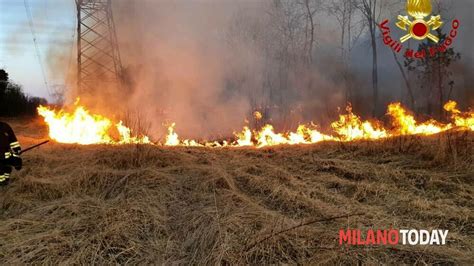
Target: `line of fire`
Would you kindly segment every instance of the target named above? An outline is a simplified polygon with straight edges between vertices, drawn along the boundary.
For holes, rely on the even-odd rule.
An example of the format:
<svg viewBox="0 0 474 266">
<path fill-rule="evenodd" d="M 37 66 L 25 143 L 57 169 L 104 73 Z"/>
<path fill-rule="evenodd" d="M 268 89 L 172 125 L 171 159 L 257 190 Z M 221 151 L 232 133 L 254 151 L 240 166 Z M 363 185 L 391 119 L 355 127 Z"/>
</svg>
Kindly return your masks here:
<svg viewBox="0 0 474 266">
<path fill-rule="evenodd" d="M 471 201 L 474 195 L 474 59 L 472 48 L 474 0 L 417 0 L 179 0 L 0 0 L 0 219 L 0 265 L 49 264 L 95 264 L 286 265 L 423 264 L 472 265 L 474 206 Z"/>
</svg>

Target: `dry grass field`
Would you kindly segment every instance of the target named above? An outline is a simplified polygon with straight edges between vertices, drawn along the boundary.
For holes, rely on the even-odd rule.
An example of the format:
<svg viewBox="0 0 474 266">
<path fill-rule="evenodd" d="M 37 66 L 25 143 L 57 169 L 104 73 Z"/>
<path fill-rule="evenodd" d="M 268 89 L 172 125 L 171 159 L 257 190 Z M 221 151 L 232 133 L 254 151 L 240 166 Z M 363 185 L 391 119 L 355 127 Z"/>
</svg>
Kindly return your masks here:
<svg viewBox="0 0 474 266">
<path fill-rule="evenodd" d="M 433 137 L 406 137 L 375 142 L 339 143 L 322 143 L 317 145 L 251 149 L 172 148 L 148 146 L 82 146 L 51 143 L 24 155 L 24 170 L 15 173 L 11 186 L 0 188 L 0 264 L 148 264 L 152 263 L 203 264 L 272 264 L 279 263 L 302 264 L 464 264 L 474 264 L 474 135 L 460 132 L 451 132 Z M 447 246 L 408 246 L 340 247 L 338 241 L 338 231 L 342 228 L 375 228 L 386 229 L 390 228 L 449 229 Z M 24 147 L 46 138 L 46 129 L 36 121 L 11 121 Z M 360 214 L 355 216 L 312 223 L 279 233 L 298 224 L 347 214 Z"/>
</svg>

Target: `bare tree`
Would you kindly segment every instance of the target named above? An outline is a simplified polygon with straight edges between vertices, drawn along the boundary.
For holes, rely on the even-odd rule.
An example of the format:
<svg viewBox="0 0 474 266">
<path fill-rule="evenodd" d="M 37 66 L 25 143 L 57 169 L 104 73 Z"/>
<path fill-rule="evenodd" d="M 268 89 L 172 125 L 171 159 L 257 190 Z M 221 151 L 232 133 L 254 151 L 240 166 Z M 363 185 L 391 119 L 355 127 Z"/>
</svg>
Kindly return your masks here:
<svg viewBox="0 0 474 266">
<path fill-rule="evenodd" d="M 307 53 L 308 63 L 312 64 L 313 49 L 315 44 L 315 15 L 318 11 L 318 6 L 322 5 L 321 4 L 318 0 L 303 0 L 303 2 L 304 8 L 306 12 L 305 33 L 306 38 L 305 39 L 305 49 Z"/>
<path fill-rule="evenodd" d="M 271 24 L 270 26 L 273 30 L 273 41 L 277 43 L 274 52 L 274 57 L 278 66 L 279 89 L 274 96 L 277 104 L 282 105 L 281 97 L 289 96 L 288 93 L 290 78 L 299 75 L 294 71 L 306 71 L 311 64 L 313 59 L 313 51 L 316 41 L 315 35 L 316 27 L 315 15 L 318 11 L 320 5 L 319 0 L 275 0 L 269 10 L 271 18 Z"/>
<path fill-rule="evenodd" d="M 377 25 L 378 17 L 380 16 L 382 7 L 382 3 L 377 0 L 359 0 L 357 3 L 357 7 L 363 15 L 366 21 L 371 40 L 372 56 L 372 82 L 373 94 L 372 115 L 376 116 L 378 101 L 378 96 L 379 92 L 378 85 L 378 76 L 377 53 Z"/>
<path fill-rule="evenodd" d="M 392 51 L 394 60 L 397 65 L 401 75 L 405 84 L 406 90 L 407 90 L 409 107 L 413 110 L 416 110 L 416 102 L 412 84 L 411 85 L 410 79 L 409 72 L 405 71 L 406 64 L 405 66 L 404 62 L 403 64 L 396 53 Z M 402 14 L 407 11 L 406 10 L 406 3 L 404 2 L 394 2 L 394 3 L 390 5 L 391 9 L 391 15 L 393 16 L 397 14 Z"/>
<path fill-rule="evenodd" d="M 352 102 L 352 89 L 349 80 L 349 64 L 351 60 L 351 53 L 365 28 L 365 24 L 362 20 L 356 21 L 358 17 L 357 10 L 358 12 L 357 3 L 353 0 L 337 0 L 333 1 L 330 1 L 325 8 L 328 14 L 336 19 L 340 28 L 340 56 L 343 67 L 343 71 L 342 75 L 345 83 L 346 91 L 346 101 Z"/>
<path fill-rule="evenodd" d="M 54 103 L 58 105 L 63 105 L 65 100 L 65 96 L 67 89 L 65 85 L 64 85 L 55 84 L 51 86 L 52 93 L 51 91 L 50 95 L 52 98 Z"/>
<path fill-rule="evenodd" d="M 286 121 L 297 121 L 290 117 L 295 108 L 296 104 L 308 90 L 313 87 L 311 73 L 314 69 L 314 53 L 317 43 L 317 14 L 321 9 L 321 0 L 274 0 L 269 2 L 262 3 L 264 12 L 260 14 L 249 14 L 248 9 L 236 13 L 226 35 L 226 41 L 233 49 L 243 55 L 240 59 L 229 64 L 241 64 L 236 67 L 236 71 L 230 79 L 232 90 L 238 89 L 246 92 L 252 105 L 252 109 L 262 111 L 264 119 L 270 119 L 280 121 L 283 126 L 292 126 Z M 248 66 L 242 68 L 241 63 Z"/>
<path fill-rule="evenodd" d="M 403 79 L 405 83 L 406 88 L 408 93 L 410 106 L 409 107 L 413 110 L 415 110 L 415 99 L 412 87 L 407 75 L 407 74 L 404 69 L 404 67 L 397 56 L 397 54 L 393 51 L 392 51 L 394 58 L 395 62 L 396 62 L 401 74 Z"/>
</svg>

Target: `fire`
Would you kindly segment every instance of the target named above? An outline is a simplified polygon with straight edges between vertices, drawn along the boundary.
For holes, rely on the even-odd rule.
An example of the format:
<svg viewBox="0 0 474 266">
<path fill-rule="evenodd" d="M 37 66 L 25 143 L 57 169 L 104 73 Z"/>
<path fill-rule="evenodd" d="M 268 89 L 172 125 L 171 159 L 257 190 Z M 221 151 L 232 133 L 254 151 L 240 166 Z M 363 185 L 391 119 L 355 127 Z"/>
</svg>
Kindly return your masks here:
<svg viewBox="0 0 474 266">
<path fill-rule="evenodd" d="M 454 122 L 455 126 L 458 127 L 462 128 L 469 129 L 474 132 L 474 112 L 466 112 L 464 113 L 457 109 L 457 103 L 453 101 L 449 101 L 449 102 L 445 104 L 444 109 L 449 112 L 451 113 L 451 117 Z"/>
<path fill-rule="evenodd" d="M 115 125 L 120 135 L 120 139 L 119 144 L 132 144 L 130 143 L 137 144 L 150 144 L 151 142 L 148 136 L 142 136 L 140 137 L 136 136 L 132 136 L 131 129 L 125 126 L 124 126 L 122 121 Z"/>
<path fill-rule="evenodd" d="M 395 128 L 395 135 L 414 135 L 418 134 L 425 135 L 431 135 L 435 134 L 451 129 L 452 127 L 450 124 L 444 125 L 434 120 L 430 120 L 423 123 L 419 123 L 415 120 L 414 116 L 410 114 L 402 107 L 400 103 L 393 103 L 388 106 L 388 112 L 387 114 L 391 116 L 393 120 L 393 125 Z"/>
<path fill-rule="evenodd" d="M 46 107 L 40 106 L 38 110 L 39 115 L 43 116 L 45 121 L 49 125 L 50 138 L 58 142 L 64 143 L 87 144 L 107 144 L 112 142 L 112 138 L 109 136 L 108 132 L 112 124 L 110 120 L 98 115 L 92 115 L 82 106 L 78 106 L 72 114 L 61 112 L 57 112 Z"/>
<path fill-rule="evenodd" d="M 253 113 L 255 119 L 257 120 L 261 120 L 263 117 L 262 113 L 258 111 L 255 111 L 254 114 Z"/>
<path fill-rule="evenodd" d="M 151 140 L 146 136 L 132 136 L 131 129 L 123 125 L 122 121 L 116 124 L 112 123 L 110 119 L 95 114 L 91 114 L 82 106 L 77 106 L 73 113 L 69 113 L 62 111 L 56 111 L 47 107 L 39 106 L 38 111 L 39 115 L 43 117 L 49 128 L 49 135 L 51 139 L 61 143 L 80 144 L 84 145 L 95 144 L 149 144 Z M 114 128 L 118 134 L 118 139 L 111 136 Z"/>
<path fill-rule="evenodd" d="M 330 124 L 334 135 L 321 133 L 314 124 L 308 125 L 300 124 L 294 132 L 277 132 L 272 124 L 266 124 L 260 129 L 253 130 L 246 125 L 240 132 L 234 133 L 235 139 L 230 141 L 218 141 L 202 142 L 190 139 L 181 140 L 175 130 L 176 123 L 170 124 L 167 129 L 167 134 L 163 143 L 154 143 L 146 136 L 134 135 L 131 129 L 124 125 L 122 121 L 115 123 L 110 119 L 100 115 L 92 114 L 83 106 L 76 106 L 73 112 L 57 111 L 48 107 L 40 106 L 37 111 L 44 119 L 49 128 L 49 138 L 61 143 L 88 144 L 154 144 L 168 146 L 206 147 L 255 147 L 259 148 L 280 145 L 299 145 L 312 144 L 324 141 L 348 142 L 358 140 L 376 140 L 403 135 L 431 135 L 455 128 L 462 130 L 474 131 L 474 111 L 463 112 L 458 109 L 456 102 L 450 101 L 443 107 L 450 115 L 452 123 L 444 124 L 432 119 L 425 122 L 416 121 L 415 117 L 399 103 L 393 103 L 388 106 L 387 115 L 391 118 L 392 124 L 390 128 L 385 128 L 380 121 L 365 121 L 353 113 L 350 104 L 346 109 L 346 113 L 339 115 L 339 119 Z M 260 112 L 254 112 L 254 117 L 260 119 L 264 118 Z"/>
<path fill-rule="evenodd" d="M 178 134 L 176 133 L 174 129 L 176 125 L 177 124 L 173 123 L 168 127 L 168 133 L 166 137 L 164 145 L 167 146 L 187 146 L 194 147 L 203 146 L 203 145 L 194 140 L 190 140 L 186 139 L 181 141 L 179 138 Z"/>
<path fill-rule="evenodd" d="M 167 146 L 178 146 L 180 143 L 179 139 L 178 134 L 174 132 L 175 122 L 168 127 L 168 133 L 166 137 L 165 144 Z"/>
<path fill-rule="evenodd" d="M 250 129 L 246 126 L 245 126 L 242 132 L 238 133 L 234 133 L 237 138 L 238 138 L 236 142 L 237 142 L 237 146 L 242 146 L 240 147 L 247 146 L 253 146 L 252 137 L 252 133 Z"/>
<path fill-rule="evenodd" d="M 261 131 L 256 134 L 257 143 L 257 147 L 273 146 L 285 144 L 288 144 L 288 140 L 280 133 L 275 133 L 273 127 L 274 126 L 266 124 Z"/>
<path fill-rule="evenodd" d="M 360 118 L 352 113 L 352 108 L 350 105 L 346 108 L 347 114 L 339 116 L 339 121 L 334 122 L 330 125 L 334 130 L 340 137 L 341 141 L 350 141 L 364 139 L 372 139 L 374 140 L 388 137 L 389 135 L 385 129 L 379 127 L 376 123 L 372 123 L 368 121 L 362 122 Z"/>
</svg>

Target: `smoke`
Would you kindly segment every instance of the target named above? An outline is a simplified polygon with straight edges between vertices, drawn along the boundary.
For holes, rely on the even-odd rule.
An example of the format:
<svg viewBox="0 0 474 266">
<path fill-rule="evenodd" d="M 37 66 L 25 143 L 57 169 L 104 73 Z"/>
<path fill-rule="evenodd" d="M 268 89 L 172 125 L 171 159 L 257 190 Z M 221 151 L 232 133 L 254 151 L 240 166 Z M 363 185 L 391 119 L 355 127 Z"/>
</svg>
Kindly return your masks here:
<svg viewBox="0 0 474 266">
<path fill-rule="evenodd" d="M 151 125 L 149 132 L 156 137 L 165 134 L 166 126 L 174 122 L 180 135 L 187 138 L 214 138 L 228 135 L 242 127 L 252 116 L 252 112 L 258 110 L 262 112 L 265 119 L 282 130 L 293 129 L 297 123 L 315 122 L 323 125 L 337 115 L 337 107 L 343 107 L 350 98 L 357 113 L 368 113 L 371 108 L 367 103 L 371 97 L 369 53 L 366 36 L 362 36 L 358 47 L 354 48 L 350 69 L 346 68 L 340 60 L 340 42 L 334 18 L 326 15 L 317 1 L 311 1 L 310 10 L 315 13 L 315 43 L 310 44 L 310 28 L 303 1 L 256 1 L 236 0 L 154 1 L 150 0 L 136 1 L 118 0 L 113 2 L 117 33 L 126 79 L 130 89 L 119 89 L 97 80 L 95 89 L 87 93 L 72 90 L 68 97 L 71 103 L 78 95 L 89 108 L 118 119 L 125 113 L 134 113 Z M 392 55 L 385 49 L 379 49 L 379 61 L 388 63 L 380 64 L 381 94 L 385 101 L 397 100 L 404 89 Z M 57 68 L 59 64 L 50 64 Z"/>
<path fill-rule="evenodd" d="M 231 22 L 232 13 L 241 6 L 230 1 L 158 1 L 115 1 L 114 14 L 118 38 L 127 79 L 131 86 L 131 91 L 122 91 L 102 85 L 88 96 L 81 95 L 81 101 L 107 112 L 137 112 L 152 125 L 151 132 L 159 132 L 164 130 L 163 124 L 176 123 L 177 129 L 183 136 L 204 138 L 224 134 L 228 134 L 242 126 L 245 118 L 251 109 L 246 95 L 228 92 L 228 83 L 233 62 L 239 59 L 239 55 L 230 51 L 225 40 L 225 34 Z M 244 5 L 257 5 L 252 3 L 244 3 Z"/>
<path fill-rule="evenodd" d="M 122 1 L 114 1 L 114 15 L 125 74 L 131 90 L 120 90 L 97 81 L 97 88 L 91 92 L 78 94 L 76 89 L 69 95 L 70 102 L 77 96 L 89 107 L 109 115 L 124 113 L 140 113 L 140 118 L 151 124 L 149 132 L 161 134 L 166 130 L 165 126 L 176 122 L 176 129 L 182 137 L 203 138 L 213 138 L 231 135 L 232 131 L 240 130 L 254 110 L 261 110 L 269 121 L 282 127 L 293 127 L 298 122 L 307 122 L 327 114 L 328 105 L 344 104 L 341 89 L 330 79 L 323 77 L 315 67 L 308 63 L 308 38 L 303 40 L 308 31 L 302 22 L 293 28 L 285 28 L 287 23 L 295 17 L 305 18 L 296 14 L 287 14 L 273 2 L 216 0 L 196 1 Z"/>
<path fill-rule="evenodd" d="M 121 89 L 98 80 L 94 82 L 94 89 L 86 93 L 77 91 L 75 61 L 73 18 L 75 17 L 74 1 L 51 0 L 55 8 L 43 9 L 32 4 L 34 23 L 42 58 L 46 63 L 50 87 L 65 81 L 69 89 L 66 99 L 66 106 L 72 104 L 78 96 L 84 104 L 95 112 L 121 119 L 123 114 L 135 113 L 152 126 L 149 131 L 159 137 L 166 129 L 163 124 L 175 122 L 182 137 L 212 138 L 230 134 L 244 125 L 246 119 L 252 123 L 252 111 L 260 110 L 265 119 L 281 130 L 293 129 L 296 123 L 313 121 L 319 125 L 334 118 L 337 109 L 351 100 L 356 113 L 368 114 L 371 108 L 369 104 L 372 93 L 371 83 L 371 54 L 367 34 L 363 33 L 352 51 L 348 70 L 340 60 L 341 34 L 337 19 L 321 7 L 335 1 L 312 0 L 310 8 L 315 15 L 315 41 L 312 52 L 308 50 L 310 32 L 304 1 L 288 0 L 273 1 L 231 0 L 143 0 L 139 1 L 113 0 L 114 15 L 125 74 L 130 89 Z M 456 86 L 452 95 L 463 107 L 472 106 L 472 71 L 473 67 L 472 30 L 472 1 L 455 1 L 443 17 L 447 21 L 455 17 L 463 22 L 454 47 L 461 52 L 462 58 L 452 70 Z M 380 101 L 386 102 L 403 100 L 406 90 L 391 51 L 378 42 L 378 50 Z M 28 51 L 34 57 L 30 28 L 26 19 L 21 24 L 12 24 L 2 47 L 11 56 L 20 58 Z M 28 91 L 38 94 L 37 83 L 30 75 L 42 76 L 38 72 L 25 74 L 27 80 L 23 82 Z M 395 15 L 405 13 L 405 2 L 399 2 L 392 15 L 387 8 L 380 16 L 395 19 Z M 23 15 L 24 7 L 19 4 L 17 8 Z M 360 14 L 354 17 L 354 23 L 360 20 Z M 411 78 L 415 87 L 416 76 Z"/>
</svg>

